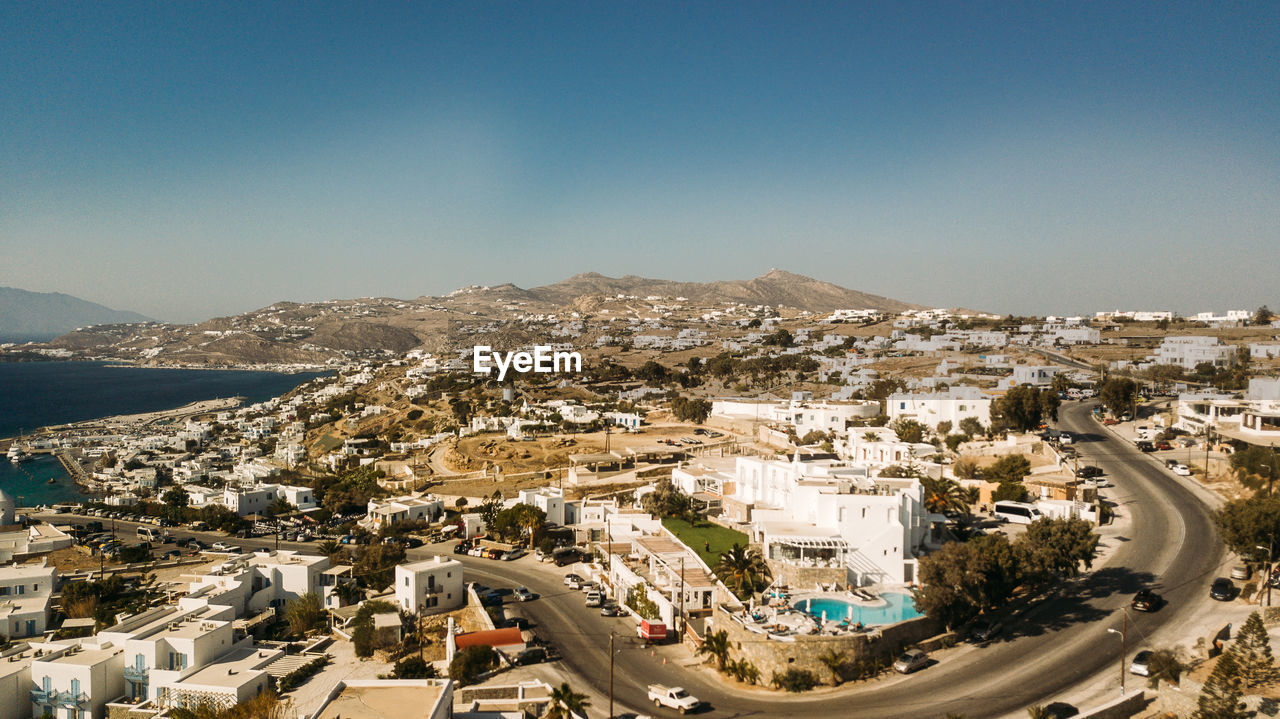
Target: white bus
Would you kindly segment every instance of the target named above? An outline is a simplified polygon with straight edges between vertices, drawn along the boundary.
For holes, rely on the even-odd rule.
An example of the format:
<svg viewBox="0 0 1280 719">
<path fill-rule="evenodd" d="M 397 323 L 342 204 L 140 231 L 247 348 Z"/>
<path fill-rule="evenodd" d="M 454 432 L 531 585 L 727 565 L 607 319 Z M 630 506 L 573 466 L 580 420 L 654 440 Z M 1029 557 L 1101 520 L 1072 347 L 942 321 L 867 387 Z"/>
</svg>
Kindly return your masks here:
<svg viewBox="0 0 1280 719">
<path fill-rule="evenodd" d="M 994 504 L 993 515 L 1002 521 L 1019 524 L 1029 524 L 1044 517 L 1036 506 L 1028 503 L 1009 501 L 999 501 Z"/>
</svg>

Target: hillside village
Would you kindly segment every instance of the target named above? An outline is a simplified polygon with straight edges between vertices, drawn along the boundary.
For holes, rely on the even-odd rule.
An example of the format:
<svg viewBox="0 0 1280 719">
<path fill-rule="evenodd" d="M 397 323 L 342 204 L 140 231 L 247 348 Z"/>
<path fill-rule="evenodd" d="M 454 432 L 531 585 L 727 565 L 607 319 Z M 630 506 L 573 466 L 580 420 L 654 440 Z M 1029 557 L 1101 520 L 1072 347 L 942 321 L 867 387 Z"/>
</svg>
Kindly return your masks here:
<svg viewBox="0 0 1280 719">
<path fill-rule="evenodd" d="M 40 452 L 55 453 L 92 496 L 80 505 L 20 509 L 0 496 L 0 569 L 7 706 L 31 706 L 31 714 L 121 719 L 176 717 L 199 701 L 225 709 L 267 694 L 291 701 L 295 717 L 350 717 L 352 702 L 421 701 L 434 716 L 489 716 L 486 711 L 541 713 L 553 705 L 554 681 L 528 667 L 574 651 L 527 621 L 543 574 L 583 592 L 590 614 L 621 618 L 620 633 L 714 661 L 725 680 L 789 690 L 879 675 L 905 647 L 949 647 L 1002 606 L 1032 600 L 1106 557 L 1131 508 L 1058 415 L 1087 405 L 1090 426 L 1161 462 L 1160 471 L 1233 499 L 1268 490 L 1280 464 L 1264 462 L 1280 441 L 1280 325 L 1263 310 L 1181 318 L 1165 312 L 1109 312 L 1090 317 L 1017 318 L 918 307 L 814 310 L 737 302 L 702 304 L 684 296 L 590 296 L 555 311 L 533 306 L 546 298 L 473 287 L 429 303 L 382 300 L 279 306 L 190 328 L 154 325 L 87 328 L 45 345 L 4 348 L 13 353 L 165 363 L 204 360 L 330 371 L 273 400 L 169 419 L 113 419 L 49 428 L 7 444 L 9 460 Z M 1055 570 L 1036 569 L 983 602 L 941 594 L 939 581 L 966 546 L 1052 557 Z M 520 347 L 536 342 L 584 355 L 581 374 L 523 374 L 503 383 L 471 371 L 473 345 Z M 409 315 L 449 327 L 435 343 L 397 324 Z M 1177 649 L 1190 667 L 1212 660 L 1190 634 Z M 1235 600 L 1239 614 L 1259 602 L 1266 584 L 1249 584 Z M 494 586 L 488 567 L 506 568 L 526 586 Z M 734 656 L 706 647 L 745 640 L 753 649 Z M 834 670 L 816 659 L 822 649 L 843 657 Z M 479 295 L 490 309 L 465 309 Z"/>
</svg>

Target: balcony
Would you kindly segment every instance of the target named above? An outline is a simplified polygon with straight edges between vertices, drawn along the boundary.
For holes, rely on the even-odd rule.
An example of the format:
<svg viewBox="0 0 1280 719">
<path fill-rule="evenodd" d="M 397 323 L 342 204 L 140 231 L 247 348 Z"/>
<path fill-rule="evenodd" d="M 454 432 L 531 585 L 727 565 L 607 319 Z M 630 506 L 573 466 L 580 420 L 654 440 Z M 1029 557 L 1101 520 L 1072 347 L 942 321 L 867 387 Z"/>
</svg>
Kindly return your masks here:
<svg viewBox="0 0 1280 719">
<path fill-rule="evenodd" d="M 146 683 L 149 679 L 149 668 L 145 668 L 140 669 L 135 666 L 126 666 L 123 671 L 123 677 L 127 680 L 135 682 Z"/>
<path fill-rule="evenodd" d="M 86 692 L 74 693 L 70 691 L 64 691 L 62 692 L 57 692 L 53 703 L 64 706 L 76 706 L 84 704 L 90 700 Z"/>
</svg>

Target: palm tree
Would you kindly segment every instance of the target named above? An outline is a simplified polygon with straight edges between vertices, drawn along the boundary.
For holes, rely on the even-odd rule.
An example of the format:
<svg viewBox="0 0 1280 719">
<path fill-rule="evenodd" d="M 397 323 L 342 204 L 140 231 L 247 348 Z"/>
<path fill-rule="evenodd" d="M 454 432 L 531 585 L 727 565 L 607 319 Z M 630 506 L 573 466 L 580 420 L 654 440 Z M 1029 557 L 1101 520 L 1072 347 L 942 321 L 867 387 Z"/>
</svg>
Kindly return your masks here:
<svg viewBox="0 0 1280 719">
<path fill-rule="evenodd" d="M 955 481 L 947 478 L 923 477 L 919 480 L 924 490 L 924 504 L 926 509 L 931 512 L 940 514 L 952 511 L 967 513 L 969 508 L 966 490 Z"/>
<path fill-rule="evenodd" d="M 832 681 L 833 685 L 839 685 L 842 680 L 841 672 L 847 661 L 847 657 L 845 652 L 829 648 L 822 654 L 818 656 L 818 660 L 832 673 Z"/>
<path fill-rule="evenodd" d="M 581 717 L 586 717 L 586 710 L 591 704 L 585 694 L 577 693 L 566 683 L 562 683 L 559 688 L 553 688 L 550 698 L 550 703 L 544 719 L 571 719 L 576 716 Z"/>
<path fill-rule="evenodd" d="M 772 578 L 771 571 L 759 553 L 735 543 L 729 551 L 721 554 L 715 569 L 717 574 L 727 587 L 740 597 L 752 594 L 765 588 Z"/>
<path fill-rule="evenodd" d="M 720 671 L 724 672 L 728 658 L 730 647 L 728 636 L 724 629 L 707 635 L 696 653 L 708 655 L 714 658 Z"/>
<path fill-rule="evenodd" d="M 336 540 L 325 540 L 318 545 L 318 550 L 332 561 L 344 552 L 344 548 Z"/>
</svg>

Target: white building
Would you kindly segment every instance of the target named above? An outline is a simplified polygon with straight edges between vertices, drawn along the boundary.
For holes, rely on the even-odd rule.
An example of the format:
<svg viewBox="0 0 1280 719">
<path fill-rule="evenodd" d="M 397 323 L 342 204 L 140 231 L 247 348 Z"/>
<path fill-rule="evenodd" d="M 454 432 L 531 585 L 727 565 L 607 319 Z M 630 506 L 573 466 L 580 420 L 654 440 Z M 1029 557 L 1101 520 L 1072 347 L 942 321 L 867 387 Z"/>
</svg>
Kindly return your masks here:
<svg viewBox="0 0 1280 719">
<path fill-rule="evenodd" d="M 46 712 L 60 719 L 106 719 L 106 703 L 124 694 L 123 663 L 123 649 L 109 641 L 88 640 L 75 645 L 45 643 L 36 645 L 43 655 L 32 660 L 30 677 L 32 686 L 29 696 L 30 717 L 42 717 Z"/>
<path fill-rule="evenodd" d="M 990 425 L 990 411 L 992 396 L 975 387 L 965 386 L 955 386 L 943 391 L 922 394 L 894 393 L 886 399 L 886 413 L 892 422 L 902 419 L 912 419 L 936 431 L 938 424 L 942 422 L 950 422 L 953 428 L 958 428 L 961 421 L 967 418 L 976 419 L 985 426 Z"/>
<path fill-rule="evenodd" d="M 385 526 L 406 521 L 433 521 L 443 513 L 443 501 L 431 495 L 416 496 L 407 495 L 398 497 L 383 499 L 371 499 L 368 504 L 366 517 L 364 523 L 375 531 Z"/>
<path fill-rule="evenodd" d="M 404 611 L 417 614 L 420 606 L 427 614 L 449 611 L 459 608 L 467 602 L 463 578 L 463 566 L 459 561 L 436 554 L 432 559 L 395 566 L 395 601 Z"/>
<path fill-rule="evenodd" d="M 1176 365 L 1186 370 L 1194 370 L 1196 366 L 1202 363 L 1208 363 L 1216 367 L 1229 367 L 1234 364 L 1236 357 L 1236 347 L 1222 344 L 1220 338 L 1213 336 L 1197 336 L 1167 336 L 1149 359 L 1156 364 Z"/>
<path fill-rule="evenodd" d="M 870 478 L 865 468 L 827 459 L 804 461 L 799 453 L 790 461 L 747 457 L 737 458 L 734 500 L 750 508 L 752 541 L 762 543 L 766 559 L 802 567 L 821 566 L 846 570 L 849 584 L 886 583 L 908 583 L 916 581 L 916 553 L 924 541 L 928 527 L 921 484 L 915 479 Z"/>
<path fill-rule="evenodd" d="M 34 637 L 42 635 L 47 627 L 52 598 L 58 582 L 58 570 L 43 563 L 38 564 L 20 565 L 11 565 L 0 567 L 0 632 L 9 638 Z"/>
</svg>

